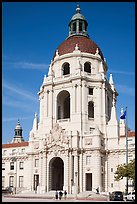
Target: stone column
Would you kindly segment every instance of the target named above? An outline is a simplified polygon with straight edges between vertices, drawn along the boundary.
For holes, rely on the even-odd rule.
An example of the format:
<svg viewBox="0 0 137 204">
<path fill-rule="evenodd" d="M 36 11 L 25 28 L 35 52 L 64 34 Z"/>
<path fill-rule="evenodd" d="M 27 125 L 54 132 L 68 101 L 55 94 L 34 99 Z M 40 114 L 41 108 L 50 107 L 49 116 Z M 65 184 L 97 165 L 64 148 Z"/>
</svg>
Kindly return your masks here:
<svg viewBox="0 0 137 204">
<path fill-rule="evenodd" d="M 39 159 L 40 157 L 39 162 L 39 178 L 40 176 L 39 183 L 40 188 L 41 190 L 41 186 L 43 185 L 43 158 L 41 153 L 40 152 Z"/>
<path fill-rule="evenodd" d="M 51 89 L 49 92 L 49 95 L 48 105 L 49 109 L 49 117 L 52 117 L 53 109 L 52 111 L 53 107 L 52 108 L 53 104 L 52 95 L 53 93 Z"/>
<path fill-rule="evenodd" d="M 68 193 L 69 185 L 69 167 L 70 169 L 69 164 L 69 158 L 68 154 L 65 155 L 65 159 L 64 172 L 64 189 L 62 190 L 67 190 Z"/>
<path fill-rule="evenodd" d="M 28 187 L 29 192 L 30 191 L 34 191 L 34 181 L 33 183 L 34 180 L 33 167 L 34 166 L 33 161 L 33 156 L 31 155 L 29 155 L 28 162 L 28 168 L 29 166 L 28 170 L 29 168 L 28 173 L 28 178 L 27 176 L 28 180 L 28 186 L 27 184 Z"/>
<path fill-rule="evenodd" d="M 82 85 L 82 136 L 84 132 L 87 131 L 87 120 L 88 106 L 88 96 L 87 89 L 88 91 L 86 83 L 83 82 Z"/>
<path fill-rule="evenodd" d="M 78 189 L 78 157 L 77 152 L 74 156 L 74 178 L 75 190 L 75 194 L 77 197 Z"/>
<path fill-rule="evenodd" d="M 101 91 L 102 91 L 100 87 L 96 87 L 95 91 L 96 95 L 96 100 L 94 106 L 95 104 L 95 119 L 96 125 L 99 125 L 99 129 L 101 127 L 101 123 L 102 113 L 102 96 Z"/>
<path fill-rule="evenodd" d="M 48 153 L 44 152 L 43 165 L 43 170 L 44 174 L 43 179 L 44 180 L 45 192 L 47 192 L 47 154 Z"/>
<path fill-rule="evenodd" d="M 82 87 L 80 81 L 77 88 L 77 112 L 80 113 L 81 113 L 82 107 L 82 100 L 81 102 L 82 96 L 81 94 L 82 90 L 81 92 Z"/>
<path fill-rule="evenodd" d="M 80 179 L 79 177 L 80 183 L 80 192 L 83 192 L 83 152 L 81 152 L 80 157 L 80 162 L 79 166 L 80 164 L 79 169 L 80 173 L 79 171 Z"/>
<path fill-rule="evenodd" d="M 40 96 L 39 95 L 40 107 L 40 122 L 44 121 L 43 120 L 43 112 L 44 114 L 43 106 L 44 96 L 42 92 Z"/>
</svg>

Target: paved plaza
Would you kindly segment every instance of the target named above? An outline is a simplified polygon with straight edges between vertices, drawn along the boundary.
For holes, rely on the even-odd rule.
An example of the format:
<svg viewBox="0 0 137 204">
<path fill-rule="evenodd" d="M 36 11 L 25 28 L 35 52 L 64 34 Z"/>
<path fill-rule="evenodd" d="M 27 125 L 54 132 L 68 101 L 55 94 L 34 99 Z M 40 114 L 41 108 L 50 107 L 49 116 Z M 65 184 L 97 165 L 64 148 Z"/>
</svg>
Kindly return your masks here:
<svg viewBox="0 0 137 204">
<path fill-rule="evenodd" d="M 100 194 L 98 195 L 94 193 L 87 196 L 87 194 L 80 194 L 76 195 L 72 194 L 68 194 L 66 200 L 63 195 L 61 200 L 58 199 L 57 201 L 55 198 L 55 193 L 47 193 L 43 194 L 27 193 L 25 194 L 21 193 L 23 194 L 16 194 L 12 195 L 8 194 L 3 194 L 2 198 L 2 202 L 93 202 L 95 201 L 100 202 L 104 202 L 109 201 L 108 196 L 100 195 Z"/>
</svg>

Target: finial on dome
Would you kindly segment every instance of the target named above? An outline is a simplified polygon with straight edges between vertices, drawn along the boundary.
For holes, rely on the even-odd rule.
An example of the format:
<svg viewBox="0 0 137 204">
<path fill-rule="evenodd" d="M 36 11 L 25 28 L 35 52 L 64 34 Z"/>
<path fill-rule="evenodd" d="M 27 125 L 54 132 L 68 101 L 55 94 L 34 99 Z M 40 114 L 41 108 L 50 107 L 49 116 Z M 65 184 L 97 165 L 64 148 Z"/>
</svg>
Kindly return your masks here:
<svg viewBox="0 0 137 204">
<path fill-rule="evenodd" d="M 76 43 L 75 50 L 78 50 L 79 46 L 78 48 L 78 44 L 77 45 Z"/>
<path fill-rule="evenodd" d="M 97 46 L 96 53 L 97 54 L 99 54 L 99 50 Z"/>
<path fill-rule="evenodd" d="M 59 56 L 59 53 L 57 48 L 56 52 L 56 56 Z"/>
<path fill-rule="evenodd" d="M 18 119 L 17 125 L 20 125 L 20 120 Z"/>
<path fill-rule="evenodd" d="M 76 13 L 80 13 L 80 7 L 78 3 L 76 10 Z"/>
<path fill-rule="evenodd" d="M 110 74 L 109 82 L 112 86 L 114 84 L 112 74 L 111 72 Z"/>
</svg>

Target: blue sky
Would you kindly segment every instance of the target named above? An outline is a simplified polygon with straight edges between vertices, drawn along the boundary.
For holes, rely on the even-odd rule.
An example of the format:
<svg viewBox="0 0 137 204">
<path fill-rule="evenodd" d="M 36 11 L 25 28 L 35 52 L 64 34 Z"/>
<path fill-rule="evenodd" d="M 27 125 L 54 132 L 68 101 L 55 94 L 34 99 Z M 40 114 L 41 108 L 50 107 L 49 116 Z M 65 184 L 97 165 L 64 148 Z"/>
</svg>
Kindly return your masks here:
<svg viewBox="0 0 137 204">
<path fill-rule="evenodd" d="M 29 132 L 32 128 L 35 111 L 39 113 L 39 102 L 37 94 L 43 81 L 44 76 L 48 71 L 49 65 L 56 49 L 67 37 L 69 31 L 68 24 L 71 18 L 75 13 L 77 2 L 3 2 L 2 5 L 2 143 L 6 143 L 8 140 L 11 141 L 14 135 L 14 129 L 19 117 L 23 130 L 23 136 L 25 140 L 28 140 Z M 112 73 L 115 86 L 119 94 L 117 98 L 117 115 L 118 121 L 120 116 L 120 109 L 127 107 L 127 117 L 128 125 L 131 130 L 135 130 L 135 2 L 80 2 L 81 13 L 84 15 L 88 23 L 88 33 L 90 37 L 101 49 L 108 65 L 108 71 L 107 76 L 109 79 L 109 74 Z"/>
</svg>

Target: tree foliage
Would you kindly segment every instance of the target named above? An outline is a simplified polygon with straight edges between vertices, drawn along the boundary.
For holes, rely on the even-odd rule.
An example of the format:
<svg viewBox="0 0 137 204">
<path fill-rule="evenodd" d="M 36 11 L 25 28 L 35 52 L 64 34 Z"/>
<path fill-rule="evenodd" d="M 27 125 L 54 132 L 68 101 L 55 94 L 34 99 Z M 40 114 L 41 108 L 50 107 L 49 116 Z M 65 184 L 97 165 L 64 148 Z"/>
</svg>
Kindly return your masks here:
<svg viewBox="0 0 137 204">
<path fill-rule="evenodd" d="M 115 180 L 118 181 L 122 179 L 124 178 L 122 177 L 128 177 L 128 179 L 133 179 L 131 180 L 135 181 L 135 159 L 131 160 L 128 164 L 124 164 L 126 163 L 117 166 L 117 169 L 114 176 Z"/>
</svg>

